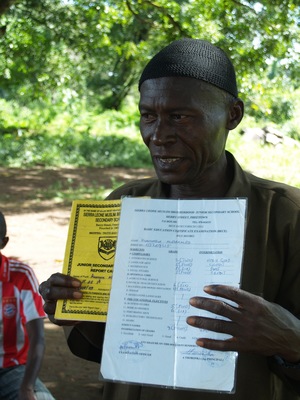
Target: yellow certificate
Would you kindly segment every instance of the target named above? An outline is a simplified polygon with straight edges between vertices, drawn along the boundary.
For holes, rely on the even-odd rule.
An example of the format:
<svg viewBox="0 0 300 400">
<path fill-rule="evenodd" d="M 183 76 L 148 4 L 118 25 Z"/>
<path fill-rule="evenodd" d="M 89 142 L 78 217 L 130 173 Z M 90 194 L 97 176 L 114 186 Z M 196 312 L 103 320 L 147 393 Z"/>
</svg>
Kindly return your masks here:
<svg viewBox="0 0 300 400">
<path fill-rule="evenodd" d="M 106 321 L 109 297 L 110 293 L 114 260 L 119 223 L 121 200 L 92 201 L 86 200 L 77 200 L 73 202 L 63 267 L 63 273 L 77 278 L 82 282 L 83 299 L 77 300 L 59 300 L 57 303 L 55 318 L 67 320 L 90 321 Z"/>
</svg>

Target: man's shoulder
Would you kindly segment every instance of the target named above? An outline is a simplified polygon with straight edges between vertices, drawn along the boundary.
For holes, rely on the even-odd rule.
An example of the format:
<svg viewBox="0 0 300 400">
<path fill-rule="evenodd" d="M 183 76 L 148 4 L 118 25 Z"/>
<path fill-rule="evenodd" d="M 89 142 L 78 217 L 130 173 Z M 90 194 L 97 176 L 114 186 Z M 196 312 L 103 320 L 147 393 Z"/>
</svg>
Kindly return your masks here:
<svg viewBox="0 0 300 400">
<path fill-rule="evenodd" d="M 298 188 L 284 183 L 261 178 L 249 173 L 246 173 L 250 182 L 252 187 L 261 192 L 266 192 L 272 193 L 272 196 L 277 196 L 278 198 L 285 199 L 295 204 L 295 206 L 300 208 L 300 189 Z"/>
<path fill-rule="evenodd" d="M 140 197 L 142 196 L 159 197 L 162 195 L 162 185 L 160 181 L 156 178 L 146 178 L 132 181 L 125 184 L 121 186 L 112 192 L 106 199 L 117 199 L 123 196 L 127 196 Z"/>
</svg>

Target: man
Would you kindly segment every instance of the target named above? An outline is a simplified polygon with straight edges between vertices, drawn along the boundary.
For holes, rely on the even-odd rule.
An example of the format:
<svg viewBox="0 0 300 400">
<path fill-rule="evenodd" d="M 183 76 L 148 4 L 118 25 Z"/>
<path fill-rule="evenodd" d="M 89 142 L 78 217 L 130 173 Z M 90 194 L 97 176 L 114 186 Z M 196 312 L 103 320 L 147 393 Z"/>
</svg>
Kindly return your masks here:
<svg viewBox="0 0 300 400">
<path fill-rule="evenodd" d="M 108 199 L 115 199 L 125 195 L 172 199 L 225 198 L 248 197 L 248 213 L 241 289 L 220 285 L 213 285 L 205 289 L 215 299 L 200 297 L 190 298 L 190 304 L 197 308 L 207 310 L 227 318 L 223 320 L 197 317 L 192 315 L 187 318 L 187 323 L 197 328 L 230 334 L 233 338 L 225 340 L 210 340 L 199 337 L 196 344 L 207 349 L 238 352 L 236 392 L 229 397 L 235 400 L 292 400 L 300 399 L 300 283 L 300 190 L 281 184 L 261 179 L 243 171 L 232 155 L 224 150 L 228 132 L 237 127 L 243 116 L 243 103 L 238 97 L 234 68 L 224 52 L 206 41 L 190 39 L 183 39 L 172 43 L 155 55 L 145 68 L 139 81 L 140 97 L 140 128 L 143 139 L 151 154 L 158 179 L 147 179 L 126 184 L 112 193 Z M 224 399 L 229 395 L 213 392 L 189 391 L 111 383 L 105 383 L 103 400 L 168 400 L 210 400 Z M 104 324 L 80 323 L 68 329 L 68 345 L 76 355 L 99 362 L 104 331 Z M 40 286 L 40 290 L 46 302 L 45 309 L 54 323 L 64 324 L 53 319 L 56 301 L 60 298 L 81 298 L 80 281 L 60 274 L 55 274 Z M 226 304 L 226 298 L 236 303 L 236 307 Z"/>
<path fill-rule="evenodd" d="M 6 257 L 0 253 L 0 295 L 1 299 L 0 318 L 0 399 L 7 400 L 55 400 L 42 382 L 37 378 L 42 362 L 44 350 L 44 329 L 43 320 L 46 316 L 43 309 L 42 299 L 38 292 L 38 283 L 32 268 L 18 261 Z M 6 222 L 4 216 L 0 211 L 0 251 L 4 248 L 10 239 L 6 235 Z"/>
</svg>

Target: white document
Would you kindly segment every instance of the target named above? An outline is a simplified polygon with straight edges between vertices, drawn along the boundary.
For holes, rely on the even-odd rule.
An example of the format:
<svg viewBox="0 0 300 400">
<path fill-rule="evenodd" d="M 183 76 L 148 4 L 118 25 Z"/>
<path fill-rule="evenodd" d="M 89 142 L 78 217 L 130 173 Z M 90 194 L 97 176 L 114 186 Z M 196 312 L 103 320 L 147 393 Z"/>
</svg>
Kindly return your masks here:
<svg viewBox="0 0 300 400">
<path fill-rule="evenodd" d="M 198 337 L 221 338 L 229 337 L 224 334 L 201 330 L 190 326 L 186 323 L 186 317 L 193 315 L 207 315 L 211 317 L 222 318 L 207 312 L 199 310 L 189 305 L 189 299 L 194 296 L 209 296 L 202 291 L 206 284 L 224 284 L 238 287 L 240 283 L 241 269 L 243 253 L 246 210 L 246 199 L 166 200 L 135 198 L 124 198 L 122 202 L 120 222 L 105 336 L 101 368 L 104 379 L 150 385 L 158 385 L 170 387 L 225 392 L 234 392 L 235 380 L 235 369 L 237 353 L 204 350 L 194 343 Z"/>
</svg>

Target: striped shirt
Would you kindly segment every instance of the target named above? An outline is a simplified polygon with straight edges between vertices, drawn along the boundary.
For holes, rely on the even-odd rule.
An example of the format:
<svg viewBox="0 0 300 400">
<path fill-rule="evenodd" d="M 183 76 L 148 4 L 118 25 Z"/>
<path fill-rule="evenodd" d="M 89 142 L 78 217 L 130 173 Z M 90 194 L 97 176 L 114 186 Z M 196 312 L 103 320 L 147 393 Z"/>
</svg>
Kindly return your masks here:
<svg viewBox="0 0 300 400">
<path fill-rule="evenodd" d="M 27 322 L 36 319 L 45 317 L 42 299 L 38 291 L 38 281 L 31 267 L 19 261 L 12 259 L 6 257 L 0 253 L 0 297 L 1 301 L 0 314 L 0 368 L 5 368 L 26 363 L 29 344 L 25 326 Z"/>
</svg>

